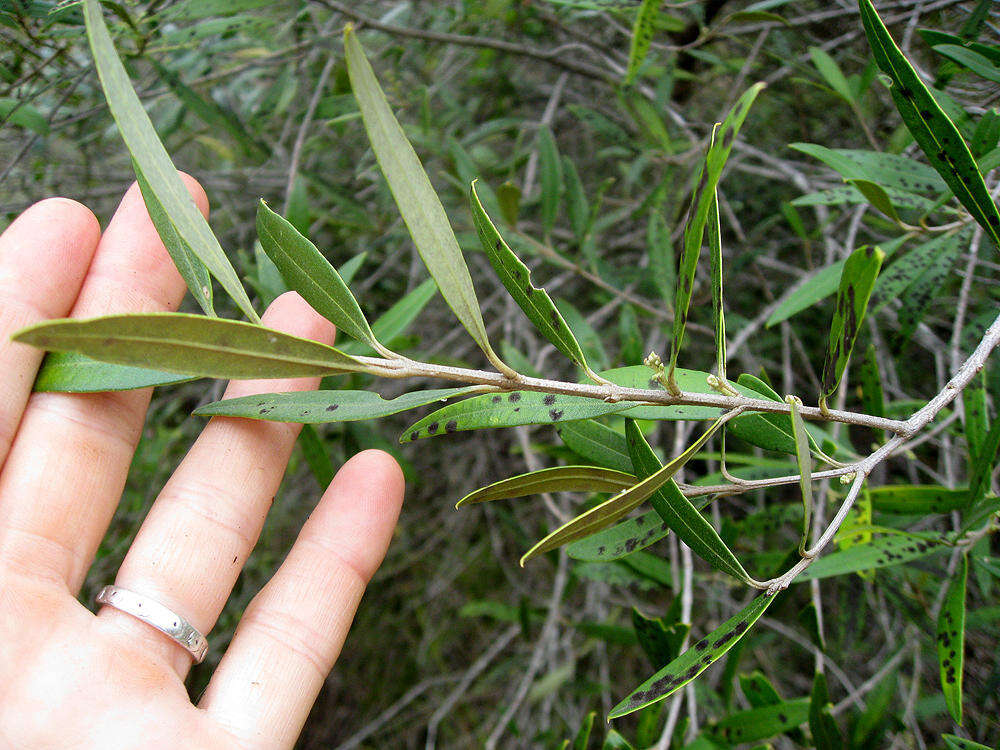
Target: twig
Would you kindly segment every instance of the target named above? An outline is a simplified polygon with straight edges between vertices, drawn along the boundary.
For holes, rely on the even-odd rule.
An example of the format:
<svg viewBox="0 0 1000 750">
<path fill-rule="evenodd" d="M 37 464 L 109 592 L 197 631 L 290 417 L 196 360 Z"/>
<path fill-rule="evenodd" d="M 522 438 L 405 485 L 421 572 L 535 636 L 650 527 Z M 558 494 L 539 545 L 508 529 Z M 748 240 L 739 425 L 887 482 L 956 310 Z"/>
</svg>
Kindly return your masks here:
<svg viewBox="0 0 1000 750">
<path fill-rule="evenodd" d="M 426 30 L 390 25 L 364 15 L 344 4 L 335 0 L 313 0 L 314 2 L 336 11 L 370 28 L 393 35 L 476 48 L 487 48 L 534 59 L 592 79 L 616 85 L 617 79 L 606 71 L 590 64 L 563 58 L 561 49 L 541 50 L 499 39 L 430 31 Z"/>
</svg>

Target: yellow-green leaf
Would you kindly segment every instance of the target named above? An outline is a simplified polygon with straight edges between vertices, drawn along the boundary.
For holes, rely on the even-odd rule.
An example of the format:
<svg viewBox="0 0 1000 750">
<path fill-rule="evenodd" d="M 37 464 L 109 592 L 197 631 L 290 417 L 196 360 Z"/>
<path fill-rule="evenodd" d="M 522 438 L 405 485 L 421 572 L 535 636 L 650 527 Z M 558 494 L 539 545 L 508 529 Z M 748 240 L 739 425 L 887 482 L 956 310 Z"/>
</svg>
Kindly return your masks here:
<svg viewBox="0 0 1000 750">
<path fill-rule="evenodd" d="M 635 475 L 592 466 L 559 466 L 535 471 L 496 482 L 466 495 L 457 503 L 456 507 L 495 500 L 522 497 L 528 495 L 559 491 L 578 492 L 615 492 L 635 485 L 636 479 Z"/>
</svg>

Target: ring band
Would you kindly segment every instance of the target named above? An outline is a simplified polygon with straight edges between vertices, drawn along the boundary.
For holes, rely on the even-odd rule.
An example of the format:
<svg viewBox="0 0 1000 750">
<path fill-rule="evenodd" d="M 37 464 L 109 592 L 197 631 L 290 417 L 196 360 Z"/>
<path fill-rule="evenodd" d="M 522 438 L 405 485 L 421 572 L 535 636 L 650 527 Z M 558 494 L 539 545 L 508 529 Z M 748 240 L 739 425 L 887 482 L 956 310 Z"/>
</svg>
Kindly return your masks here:
<svg viewBox="0 0 1000 750">
<path fill-rule="evenodd" d="M 181 646 L 191 654 L 195 664 L 202 663 L 208 650 L 208 640 L 184 618 L 151 598 L 113 585 L 109 585 L 102 588 L 96 598 L 97 602 L 133 616 L 163 633 Z"/>
</svg>

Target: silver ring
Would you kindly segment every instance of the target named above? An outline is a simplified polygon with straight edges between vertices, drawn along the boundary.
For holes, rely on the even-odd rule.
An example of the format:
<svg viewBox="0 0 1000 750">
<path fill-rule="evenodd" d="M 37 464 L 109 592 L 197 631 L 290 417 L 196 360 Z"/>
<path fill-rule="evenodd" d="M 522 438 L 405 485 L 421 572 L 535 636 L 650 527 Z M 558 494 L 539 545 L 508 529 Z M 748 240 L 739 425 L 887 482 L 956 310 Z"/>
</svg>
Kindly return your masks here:
<svg viewBox="0 0 1000 750">
<path fill-rule="evenodd" d="M 133 616 L 163 633 L 181 646 L 191 654 L 195 664 L 201 663 L 205 658 L 208 648 L 207 639 L 184 618 L 151 598 L 113 585 L 109 585 L 102 588 L 96 598 L 97 602 Z"/>
</svg>

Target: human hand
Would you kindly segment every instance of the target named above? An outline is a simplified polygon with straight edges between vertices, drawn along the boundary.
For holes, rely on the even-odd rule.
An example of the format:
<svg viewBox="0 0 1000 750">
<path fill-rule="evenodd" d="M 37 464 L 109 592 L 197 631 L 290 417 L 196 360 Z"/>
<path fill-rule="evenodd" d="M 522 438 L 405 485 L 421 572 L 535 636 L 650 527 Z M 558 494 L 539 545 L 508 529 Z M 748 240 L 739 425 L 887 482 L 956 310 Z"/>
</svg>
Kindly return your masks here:
<svg viewBox="0 0 1000 750">
<path fill-rule="evenodd" d="M 63 198 L 43 201 L 23 213 L 0 238 L 0 642 L 0 748 L 291 748 L 340 650 L 366 584 L 385 554 L 402 502 L 403 477 L 392 457 L 377 451 L 362 452 L 344 465 L 305 524 L 286 560 L 248 607 L 198 706 L 192 704 L 182 683 L 193 660 L 183 647 L 146 623 L 110 606 L 92 614 L 76 598 L 121 496 L 152 390 L 96 394 L 29 393 L 43 352 L 10 340 L 11 332 L 44 319 L 176 309 L 186 289 L 149 219 L 138 188 L 130 187 L 104 234 L 88 208 Z M 118 573 L 116 585 L 149 597 L 188 620 L 200 633 L 211 631 L 256 540 L 290 456 L 299 425 L 214 417 L 153 504 Z M 332 344 L 334 328 L 291 292 L 277 299 L 264 315 L 265 326 Z M 230 382 L 226 396 L 316 388 L 317 378 Z M 199 184 L 185 178 L 196 204 L 207 216 L 207 200 Z"/>
</svg>

